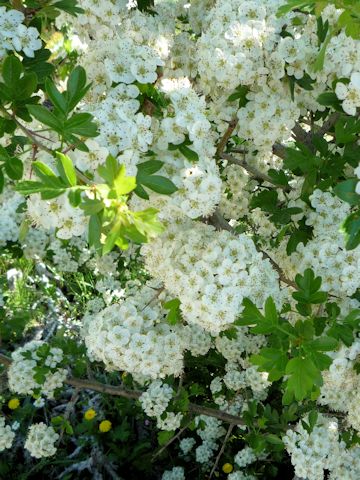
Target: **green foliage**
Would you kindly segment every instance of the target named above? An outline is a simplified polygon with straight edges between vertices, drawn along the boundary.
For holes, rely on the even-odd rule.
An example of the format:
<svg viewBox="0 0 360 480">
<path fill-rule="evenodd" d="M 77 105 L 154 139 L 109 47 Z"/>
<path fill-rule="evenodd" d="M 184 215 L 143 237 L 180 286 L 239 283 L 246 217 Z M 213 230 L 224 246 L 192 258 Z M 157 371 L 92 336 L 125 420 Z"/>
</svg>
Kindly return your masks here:
<svg viewBox="0 0 360 480">
<path fill-rule="evenodd" d="M 248 298 L 243 301 L 244 308 L 240 319 L 235 323 L 239 326 L 249 326 L 252 333 L 266 335 L 268 339 L 268 345 L 251 357 L 251 362 L 256 365 L 260 371 L 268 372 L 270 381 L 274 382 L 282 380 L 284 387 L 283 403 L 288 406 L 293 401 L 303 402 L 307 399 L 315 400 L 319 393 L 322 382 L 322 371 L 328 369 L 332 361 L 326 353 L 337 349 L 340 340 L 349 346 L 353 340 L 353 332 L 359 329 L 359 311 L 354 311 L 342 320 L 338 318 L 340 311 L 332 308 L 330 303 L 326 305 L 328 316 L 324 318 L 313 312 L 315 305 L 324 304 L 327 300 L 327 294 L 320 291 L 321 283 L 321 278 L 315 276 L 312 270 L 308 269 L 303 274 L 296 276 L 297 291 L 292 294 L 297 303 L 296 308 L 302 317 L 292 324 L 278 313 L 274 302 L 270 297 L 266 301 L 263 314 Z"/>
<path fill-rule="evenodd" d="M 135 193 L 140 197 L 145 199 L 149 199 L 149 195 L 144 188 L 144 186 L 157 193 L 162 194 L 169 195 L 177 191 L 177 188 L 172 181 L 167 178 L 163 176 L 157 175 L 152 175 L 162 168 L 163 162 L 155 160 L 150 160 L 145 162 L 138 164 L 138 169 L 136 179 L 136 184 Z"/>
<path fill-rule="evenodd" d="M 170 325 L 174 325 L 176 324 L 181 320 L 180 301 L 179 299 L 174 299 L 164 303 L 163 307 L 167 310 L 169 310 L 169 314 L 168 312 L 166 319 L 167 321 Z"/>
</svg>

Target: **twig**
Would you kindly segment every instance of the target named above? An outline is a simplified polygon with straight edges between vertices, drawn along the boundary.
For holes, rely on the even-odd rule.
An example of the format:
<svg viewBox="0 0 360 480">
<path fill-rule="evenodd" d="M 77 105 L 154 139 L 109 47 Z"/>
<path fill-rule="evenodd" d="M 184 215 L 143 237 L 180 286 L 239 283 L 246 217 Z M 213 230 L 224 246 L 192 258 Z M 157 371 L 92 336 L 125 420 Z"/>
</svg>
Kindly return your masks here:
<svg viewBox="0 0 360 480">
<path fill-rule="evenodd" d="M 217 456 L 213 467 L 210 474 L 209 479 L 210 480 L 215 472 L 218 465 L 221 457 L 225 449 L 226 444 L 230 436 L 233 429 L 234 425 L 230 424 L 228 430 L 221 448 Z"/>
<path fill-rule="evenodd" d="M 338 112 L 334 112 L 334 113 L 330 115 L 328 119 L 324 122 L 322 127 L 316 132 L 315 131 L 315 135 L 323 136 L 333 127 L 340 117 L 342 115 Z"/>
<path fill-rule="evenodd" d="M 68 421 L 71 415 L 75 408 L 75 406 L 79 398 L 80 393 L 80 389 L 76 388 L 73 393 L 69 402 L 67 403 L 63 417 L 65 421 Z M 61 441 L 64 434 L 65 429 L 64 426 L 61 430 L 58 441 L 59 445 Z"/>
<path fill-rule="evenodd" d="M 189 426 L 192 423 L 193 419 L 192 419 L 188 422 L 187 422 L 185 426 L 179 430 L 179 432 L 175 435 L 159 450 L 152 456 L 152 461 L 154 461 L 157 457 L 161 455 L 162 452 L 168 448 L 168 446 L 172 444 L 175 440 L 179 438 L 182 434 Z"/>
<path fill-rule="evenodd" d="M 216 154 L 216 155 L 220 157 L 222 155 L 227 143 L 232 135 L 234 130 L 236 127 L 238 123 L 238 119 L 236 118 L 229 122 L 229 126 L 220 140 L 220 141 L 217 147 Z"/>
<path fill-rule="evenodd" d="M 90 390 L 121 397 L 136 400 L 142 395 L 141 391 L 126 389 L 120 386 L 119 387 L 105 384 L 95 381 L 71 377 L 66 379 L 64 383 L 80 389 Z M 189 412 L 198 415 L 204 415 L 216 418 L 227 423 L 237 425 L 245 425 L 245 421 L 241 418 L 216 409 L 190 403 L 189 406 Z M 11 358 L 3 354 L 0 354 L 0 362 L 8 368 L 12 363 Z"/>
<path fill-rule="evenodd" d="M 33 132 L 19 122 L 14 114 L 9 112 L 4 108 L 0 105 L 0 111 L 6 115 L 8 115 L 16 124 L 31 140 L 33 144 L 37 145 L 40 149 L 45 151 L 50 154 L 53 155 L 53 154 L 52 150 L 40 142 L 38 140 Z"/>
<path fill-rule="evenodd" d="M 283 185 L 277 183 L 268 175 L 261 172 L 257 169 L 246 162 L 245 159 L 241 160 L 237 158 L 230 154 L 221 154 L 221 158 L 226 160 L 230 163 L 238 165 L 245 169 L 248 173 L 252 175 L 254 179 L 262 182 L 264 181 L 274 185 L 278 188 L 280 188 L 286 191 L 290 190 L 289 186 Z"/>
</svg>

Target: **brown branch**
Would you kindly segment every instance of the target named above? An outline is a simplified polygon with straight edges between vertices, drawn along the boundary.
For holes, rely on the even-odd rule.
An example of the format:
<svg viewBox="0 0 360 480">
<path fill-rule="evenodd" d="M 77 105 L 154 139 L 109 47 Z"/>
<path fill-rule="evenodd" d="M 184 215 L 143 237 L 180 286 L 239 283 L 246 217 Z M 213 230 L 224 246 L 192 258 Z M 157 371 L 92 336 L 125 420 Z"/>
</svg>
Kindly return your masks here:
<svg viewBox="0 0 360 480">
<path fill-rule="evenodd" d="M 280 281 L 281 281 L 289 286 L 293 287 L 293 288 L 297 289 L 296 283 L 293 281 L 287 278 L 282 270 L 278 264 L 272 259 L 268 253 L 262 250 L 260 250 L 264 257 L 265 258 L 269 259 L 270 262 L 273 267 L 277 272 L 279 276 Z"/>
<path fill-rule="evenodd" d="M 8 116 L 15 122 L 19 129 L 23 131 L 28 138 L 32 141 L 32 143 L 42 150 L 43 150 L 52 155 L 53 155 L 53 151 L 39 141 L 36 137 L 37 136 L 42 137 L 38 134 L 37 134 L 26 127 L 20 122 L 16 118 L 15 114 L 9 112 L 4 108 L 0 105 L 0 111 L 4 114 Z"/>
<path fill-rule="evenodd" d="M 322 126 L 315 134 L 320 136 L 322 137 L 327 133 L 328 133 L 331 128 L 333 127 L 340 117 L 342 115 L 338 112 L 333 112 L 329 117 L 323 124 Z"/>
<path fill-rule="evenodd" d="M 125 388 L 105 384 L 95 381 L 70 377 L 65 380 L 65 383 L 78 389 L 90 390 L 134 400 L 137 400 L 142 395 L 141 391 L 125 389 Z M 189 412 L 198 415 L 204 415 L 216 418 L 230 424 L 239 425 L 245 425 L 244 419 L 219 410 L 190 403 L 189 406 Z M 0 363 L 7 367 L 11 366 L 12 360 L 7 356 L 0 353 Z"/>
<path fill-rule="evenodd" d="M 160 450 L 153 455 L 151 460 L 154 461 L 157 457 L 161 455 L 161 453 L 167 449 L 175 440 L 179 438 L 182 434 L 189 426 L 192 423 L 193 419 L 192 419 L 188 422 L 187 422 L 185 426 L 179 430 L 177 434 L 172 437 Z"/>
<path fill-rule="evenodd" d="M 232 424 L 231 423 L 228 429 L 228 430 L 221 448 L 217 456 L 213 467 L 210 474 L 209 479 L 210 480 L 213 476 L 219 463 L 221 457 L 225 449 L 225 447 L 227 443 L 233 429 L 234 425 Z"/>
<path fill-rule="evenodd" d="M 229 163 L 238 165 L 245 169 L 249 174 L 251 174 L 254 179 L 259 181 L 264 183 L 264 181 L 276 186 L 277 188 L 281 188 L 285 191 L 289 191 L 289 187 L 284 185 L 278 184 L 268 175 L 261 172 L 257 169 L 246 162 L 244 158 L 243 160 L 237 158 L 230 154 L 222 154 L 220 158 L 227 160 Z"/>
<path fill-rule="evenodd" d="M 216 154 L 216 155 L 220 157 L 222 155 L 225 148 L 228 142 L 232 135 L 234 130 L 238 124 L 238 120 L 239 119 L 235 118 L 229 122 L 229 125 L 227 129 L 221 139 L 217 147 Z"/>
</svg>

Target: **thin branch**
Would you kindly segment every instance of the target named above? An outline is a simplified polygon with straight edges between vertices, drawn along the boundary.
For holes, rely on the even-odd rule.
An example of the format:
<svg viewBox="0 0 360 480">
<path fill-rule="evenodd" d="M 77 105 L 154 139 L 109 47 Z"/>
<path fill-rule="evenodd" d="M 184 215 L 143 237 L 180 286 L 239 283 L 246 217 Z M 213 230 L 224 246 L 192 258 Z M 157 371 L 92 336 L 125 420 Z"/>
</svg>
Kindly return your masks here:
<svg viewBox="0 0 360 480">
<path fill-rule="evenodd" d="M 222 155 L 225 148 L 228 142 L 232 135 L 234 130 L 238 124 L 238 120 L 239 119 L 235 118 L 229 122 L 229 125 L 227 129 L 221 139 L 217 147 L 216 154 L 216 155 L 220 157 Z"/>
<path fill-rule="evenodd" d="M 322 137 L 333 127 L 340 117 L 342 115 L 338 112 L 333 112 L 329 117 L 323 124 L 321 128 L 316 132 L 315 131 L 315 135 Z"/>
<path fill-rule="evenodd" d="M 95 381 L 70 377 L 63 382 L 79 389 L 90 390 L 134 400 L 137 400 L 142 395 L 141 391 L 126 389 L 122 387 L 112 386 Z M 244 419 L 219 410 L 190 403 L 189 406 L 189 412 L 198 415 L 204 415 L 216 418 L 227 423 L 237 425 L 245 425 Z M 0 354 L 0 363 L 7 367 L 11 365 L 12 361 L 9 357 L 3 354 Z"/>
<path fill-rule="evenodd" d="M 179 438 L 182 434 L 189 426 L 192 423 L 193 419 L 192 419 L 188 422 L 187 422 L 185 426 L 179 430 L 177 434 L 172 437 L 164 446 L 153 455 L 151 460 L 154 461 L 157 457 L 161 455 L 161 453 L 167 449 L 169 445 L 171 445 L 175 440 Z"/>
<path fill-rule="evenodd" d="M 38 140 L 33 132 L 19 122 L 14 114 L 9 112 L 4 108 L 0 105 L 0 111 L 6 115 L 7 115 L 15 122 L 19 129 L 23 131 L 26 135 L 28 137 L 29 137 L 33 144 L 38 145 L 36 146 L 42 150 L 43 150 L 52 155 L 53 155 L 53 151 L 43 144 Z"/>
<path fill-rule="evenodd" d="M 289 187 L 287 186 L 276 183 L 270 176 L 261 172 L 257 169 L 246 162 L 244 158 L 243 160 L 237 158 L 230 154 L 221 154 L 221 158 L 226 160 L 230 163 L 238 165 L 245 169 L 255 179 L 262 182 L 267 182 L 273 185 L 286 191 L 289 191 Z"/>
<path fill-rule="evenodd" d="M 217 456 L 213 467 L 210 474 L 209 479 L 210 480 L 215 472 L 220 460 L 221 456 L 222 456 L 225 449 L 225 447 L 228 441 L 234 426 L 233 424 L 230 424 L 228 430 L 221 448 Z"/>
<path fill-rule="evenodd" d="M 272 259 L 268 253 L 262 250 L 260 250 L 264 257 L 268 259 L 273 267 L 277 272 L 279 276 L 280 281 L 281 281 L 289 286 L 293 287 L 293 288 L 297 289 L 296 283 L 293 281 L 287 278 L 282 270 L 278 264 Z"/>
</svg>

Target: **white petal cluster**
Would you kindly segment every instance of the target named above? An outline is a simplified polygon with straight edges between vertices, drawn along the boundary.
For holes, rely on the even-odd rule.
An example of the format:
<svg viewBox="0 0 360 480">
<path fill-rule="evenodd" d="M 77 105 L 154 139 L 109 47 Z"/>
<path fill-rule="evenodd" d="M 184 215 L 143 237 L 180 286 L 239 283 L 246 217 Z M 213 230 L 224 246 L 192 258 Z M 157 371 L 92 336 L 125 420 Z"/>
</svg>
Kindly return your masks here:
<svg viewBox="0 0 360 480">
<path fill-rule="evenodd" d="M 351 76 L 349 84 L 345 84 L 340 81 L 336 84 L 335 92 L 340 101 L 342 99 L 342 107 L 344 111 L 348 114 L 353 116 L 356 115 L 357 108 L 360 107 L 360 72 L 354 72 Z"/>
<path fill-rule="evenodd" d="M 323 384 L 318 402 L 321 405 L 326 405 L 332 410 L 342 412 L 347 414 L 347 421 L 355 430 L 360 431 L 360 383 L 358 375 L 354 367 L 360 354 L 360 340 L 358 339 L 349 347 L 343 347 L 332 354 L 333 360 L 331 365 L 328 370 L 323 372 Z"/>
<path fill-rule="evenodd" d="M 202 464 L 206 464 L 210 461 L 214 454 L 217 448 L 217 440 L 223 436 L 226 432 L 223 426 L 221 421 L 215 418 L 202 415 L 195 418 L 195 422 L 199 427 L 196 431 L 199 436 L 202 440 L 202 444 L 196 448 L 195 453 L 195 457 L 197 462 Z"/>
<path fill-rule="evenodd" d="M 14 438 L 15 438 L 15 434 L 10 426 L 5 424 L 5 418 L 6 417 L 0 416 L 0 452 L 5 450 L 11 448 Z"/>
<path fill-rule="evenodd" d="M 180 425 L 183 416 L 181 413 L 167 412 L 165 416 L 164 413 L 174 395 L 173 389 L 168 385 L 158 380 L 152 382 L 145 392 L 139 398 L 141 405 L 144 411 L 148 416 L 155 417 L 157 421 L 157 427 L 161 430 L 175 431 Z"/>
<path fill-rule="evenodd" d="M 162 480 L 185 480 L 184 468 L 182 467 L 174 467 L 172 470 L 168 470 L 164 472 L 162 476 Z"/>
<path fill-rule="evenodd" d="M 18 213 L 17 210 L 20 204 L 24 202 L 24 198 L 19 194 L 8 188 L 7 187 L 0 195 L 0 202 L 1 206 L 0 213 L 0 246 L 5 245 L 7 241 L 14 241 L 18 240 L 20 229 L 20 224 L 24 217 L 24 213 Z"/>
<path fill-rule="evenodd" d="M 360 280 L 360 246 L 350 251 L 345 250 L 345 239 L 338 227 L 350 212 L 350 206 L 329 192 L 323 192 L 316 189 L 310 197 L 311 204 L 314 209 L 307 217 L 306 223 L 314 228 L 314 238 L 305 246 L 301 243 L 291 258 L 294 266 L 298 271 L 303 271 L 307 268 L 312 268 L 322 279 L 322 289 L 342 298 L 352 296 L 357 290 Z"/>
<path fill-rule="evenodd" d="M 169 403 L 173 397 L 174 393 L 173 389 L 167 384 L 159 380 L 155 380 L 157 381 L 152 382 L 145 392 L 143 392 L 139 399 L 142 408 L 147 415 L 153 417 L 160 417 L 165 411 Z"/>
<path fill-rule="evenodd" d="M 47 426 L 45 423 L 41 422 L 36 424 L 31 425 L 29 429 L 26 441 L 24 445 L 25 449 L 29 451 L 30 455 L 36 458 L 50 457 L 54 455 L 56 452 L 55 442 L 58 440 L 59 436 L 51 426 Z"/>
<path fill-rule="evenodd" d="M 39 31 L 34 27 L 28 27 L 24 25 L 25 15 L 18 10 L 12 10 L 14 9 L 7 10 L 5 6 L 0 6 L 0 59 L 4 56 L 7 50 L 15 50 L 19 52 L 23 51 L 27 57 L 34 57 L 34 52 L 42 47 L 42 43 L 39 37 Z"/>
<path fill-rule="evenodd" d="M 209 335 L 205 333 L 200 333 L 201 329 L 180 325 L 170 325 L 164 321 L 168 312 L 161 305 L 159 299 L 166 298 L 150 287 L 145 287 L 137 291 L 136 295 L 128 298 L 121 303 L 108 306 L 103 310 L 87 318 L 84 333 L 85 341 L 89 355 L 96 360 L 104 362 L 108 370 L 123 370 L 141 378 L 163 378 L 167 375 L 179 376 L 183 368 L 183 354 L 186 348 L 194 354 L 204 354 L 210 347 Z"/>
<path fill-rule="evenodd" d="M 32 395 L 35 393 L 40 393 L 50 399 L 54 397 L 54 393 L 56 389 L 61 388 L 67 375 L 66 369 L 57 367 L 63 359 L 63 353 L 61 349 L 53 347 L 49 348 L 49 352 L 41 368 L 46 370 L 44 383 L 40 383 L 33 378 L 36 373 L 36 367 L 40 365 L 40 360 L 44 360 L 38 356 L 37 351 L 39 347 L 43 347 L 46 343 L 42 341 L 32 340 L 12 353 L 12 362 L 8 370 L 8 377 L 9 387 L 11 391 L 21 394 Z"/>
<path fill-rule="evenodd" d="M 286 435 L 283 438 L 286 448 L 291 457 L 291 461 L 294 467 L 296 475 L 301 478 L 311 480 L 323 480 L 326 476 L 324 471 L 329 471 L 331 480 L 346 478 L 352 480 L 359 478 L 360 472 L 360 463 L 359 456 L 360 448 L 355 446 L 347 450 L 344 442 L 339 440 L 339 428 L 337 419 L 329 417 L 319 414 L 317 422 L 311 433 L 307 432 L 299 421 L 294 430 L 288 430 Z"/>
<path fill-rule="evenodd" d="M 183 454 L 186 455 L 192 450 L 196 443 L 195 439 L 188 437 L 189 438 L 184 438 L 180 441 L 179 446 Z"/>
<path fill-rule="evenodd" d="M 249 447 L 245 447 L 236 454 L 234 458 L 235 463 L 240 467 L 240 468 L 245 467 L 256 461 L 257 457 L 253 449 Z"/>
<path fill-rule="evenodd" d="M 277 275 L 268 260 L 264 260 L 261 254 L 256 251 L 253 241 L 245 235 L 236 236 L 226 231 L 217 232 L 210 226 L 197 223 L 169 227 L 163 236 L 159 237 L 151 244 L 142 248 L 147 269 L 157 279 L 162 281 L 169 292 L 181 301 L 181 310 L 185 320 L 190 324 L 196 324 L 213 334 L 217 334 L 232 324 L 241 311 L 243 298 L 248 297 L 261 307 L 268 296 L 279 299 Z"/>
<path fill-rule="evenodd" d="M 73 236 L 81 236 L 86 230 L 88 220 L 81 209 L 72 207 L 66 194 L 50 200 L 45 201 L 41 199 L 40 194 L 35 194 L 30 196 L 27 202 L 27 210 L 32 222 L 46 230 L 51 232 L 56 230 L 57 237 L 64 239 L 69 239 Z"/>
<path fill-rule="evenodd" d="M 360 179 L 360 164 L 354 171 L 354 172 L 358 179 Z M 360 194 L 360 181 L 359 181 L 356 186 L 356 193 Z"/>
</svg>

